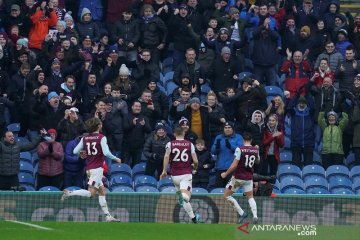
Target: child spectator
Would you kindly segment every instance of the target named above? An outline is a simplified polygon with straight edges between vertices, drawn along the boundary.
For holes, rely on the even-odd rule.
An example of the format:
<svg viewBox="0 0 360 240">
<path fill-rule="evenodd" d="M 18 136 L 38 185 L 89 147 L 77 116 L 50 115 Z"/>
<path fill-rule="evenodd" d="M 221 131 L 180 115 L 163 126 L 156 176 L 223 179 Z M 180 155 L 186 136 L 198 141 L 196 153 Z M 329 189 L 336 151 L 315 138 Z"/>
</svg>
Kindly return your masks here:
<svg viewBox="0 0 360 240">
<path fill-rule="evenodd" d="M 196 153 L 199 163 L 197 170 L 193 170 L 193 187 L 199 187 L 204 188 L 206 189 L 209 183 L 209 170 L 210 170 L 214 167 L 214 163 L 212 157 L 210 153 L 206 148 L 205 145 L 205 141 L 201 139 L 197 139 L 196 142 Z"/>
</svg>

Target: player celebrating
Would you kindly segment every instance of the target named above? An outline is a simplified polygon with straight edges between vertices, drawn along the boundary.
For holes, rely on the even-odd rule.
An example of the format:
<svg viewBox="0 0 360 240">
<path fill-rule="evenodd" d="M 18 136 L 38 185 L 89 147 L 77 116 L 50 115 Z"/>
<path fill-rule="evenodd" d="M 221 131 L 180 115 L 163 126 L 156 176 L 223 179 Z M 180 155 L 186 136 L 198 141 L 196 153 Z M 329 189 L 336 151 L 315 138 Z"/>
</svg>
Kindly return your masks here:
<svg viewBox="0 0 360 240">
<path fill-rule="evenodd" d="M 195 148 L 193 144 L 189 141 L 184 139 L 185 135 L 183 128 L 177 125 L 174 130 L 174 134 L 176 139 L 172 141 L 167 143 L 164 158 L 163 167 L 163 171 L 160 178 L 167 176 L 167 167 L 170 160 L 170 170 L 173 182 L 178 192 L 179 201 L 180 205 L 184 207 L 185 210 L 194 223 L 198 223 L 200 218 L 199 214 L 194 214 L 192 207 L 189 201 L 191 196 L 192 188 L 192 169 L 191 165 L 193 164 L 194 169 L 197 169 L 198 164 L 198 160 L 195 152 Z"/>
<path fill-rule="evenodd" d="M 89 180 L 88 183 L 88 190 L 82 189 L 81 190 L 69 191 L 65 189 L 63 195 L 61 199 L 63 201 L 69 197 L 74 196 L 91 197 L 95 197 L 96 193 L 99 192 L 99 203 L 102 209 L 105 214 L 107 222 L 115 222 L 120 221 L 110 215 L 105 197 L 105 188 L 102 181 L 103 174 L 103 170 L 104 156 L 105 156 L 121 164 L 121 160 L 112 154 L 111 153 L 108 147 L 106 137 L 100 133 L 102 129 L 102 124 L 100 119 L 96 118 L 91 118 L 85 122 L 85 126 L 89 134 L 84 136 L 76 147 L 73 151 L 74 154 L 80 154 L 80 159 L 87 159 L 87 165 L 86 169 Z"/>
<path fill-rule="evenodd" d="M 254 163 L 258 164 L 260 162 L 259 151 L 257 146 L 251 146 L 252 138 L 250 133 L 245 132 L 243 135 L 243 140 L 244 146 L 236 148 L 234 156 L 235 157 L 233 162 L 227 171 L 222 173 L 220 177 L 225 178 L 235 170 L 234 174 L 227 185 L 224 193 L 224 197 L 234 208 L 238 213 L 240 215 L 239 220 L 239 224 L 247 217 L 247 213 L 245 213 L 239 205 L 237 201 L 231 195 L 241 187 L 243 187 L 244 191 L 249 203 L 253 216 L 253 223 L 258 224 L 257 209 L 256 203 L 253 197 L 253 179 Z"/>
</svg>

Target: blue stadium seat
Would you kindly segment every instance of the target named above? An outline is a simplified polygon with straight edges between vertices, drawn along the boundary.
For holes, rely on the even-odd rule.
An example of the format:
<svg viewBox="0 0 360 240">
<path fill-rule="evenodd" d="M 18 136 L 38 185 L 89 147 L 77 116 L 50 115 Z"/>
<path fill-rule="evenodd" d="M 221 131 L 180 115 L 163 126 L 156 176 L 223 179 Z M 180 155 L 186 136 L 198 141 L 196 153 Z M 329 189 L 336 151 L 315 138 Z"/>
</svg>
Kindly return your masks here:
<svg viewBox="0 0 360 240">
<path fill-rule="evenodd" d="M 134 192 L 134 191 L 131 187 L 125 186 L 117 186 L 111 189 L 113 190 L 110 192 L 126 192 L 124 193 Z"/>
<path fill-rule="evenodd" d="M 313 188 L 322 188 L 328 190 L 328 182 L 325 177 L 318 175 L 307 175 L 305 179 L 304 178 L 305 189 L 307 190 Z"/>
<path fill-rule="evenodd" d="M 347 157 L 345 160 L 345 162 L 346 166 L 351 167 L 355 160 L 355 156 L 354 153 L 351 152 Z"/>
<path fill-rule="evenodd" d="M 173 79 L 174 71 L 169 71 L 171 72 L 167 72 L 164 76 L 163 81 L 163 85 L 166 86 L 168 82 L 172 81 Z"/>
<path fill-rule="evenodd" d="M 145 152 L 142 152 L 141 157 L 141 162 L 147 162 L 148 159 L 147 158 L 144 153 Z"/>
<path fill-rule="evenodd" d="M 335 188 L 345 188 L 352 189 L 352 182 L 349 177 L 348 177 L 341 175 L 333 175 L 331 176 L 330 176 L 328 180 L 329 180 L 329 189 L 330 191 Z"/>
<path fill-rule="evenodd" d="M 31 160 L 34 166 L 35 166 L 35 163 L 38 162 L 39 158 L 37 152 L 33 152 L 35 153 L 32 153 L 31 158 Z"/>
<path fill-rule="evenodd" d="M 34 174 L 34 168 L 32 164 L 33 163 L 30 163 L 26 161 L 20 160 L 20 172 L 23 172 L 28 173 L 32 175 Z"/>
<path fill-rule="evenodd" d="M 173 70 L 173 58 L 171 57 L 167 57 L 162 63 L 162 73 L 165 74 L 169 72 L 172 72 Z"/>
<path fill-rule="evenodd" d="M 352 195 L 356 194 L 351 190 L 346 188 L 335 188 L 337 189 L 333 189 L 331 192 L 331 194 L 335 194 L 348 195 Z"/>
<path fill-rule="evenodd" d="M 241 81 L 243 78 L 252 76 L 253 74 L 250 72 L 242 72 L 238 74 L 238 79 Z"/>
<path fill-rule="evenodd" d="M 285 123 L 285 136 L 286 136 L 290 138 L 291 136 L 291 129 L 289 125 L 288 127 Z"/>
<path fill-rule="evenodd" d="M 128 175 L 122 174 L 117 175 L 111 176 L 110 180 L 110 184 L 111 188 L 115 187 L 116 186 L 125 186 L 132 187 L 132 179 Z"/>
<path fill-rule="evenodd" d="M 136 190 L 139 187 L 147 185 L 145 186 L 151 186 L 157 188 L 157 181 L 154 177 L 145 175 L 144 176 L 140 176 L 135 179 L 134 184 Z"/>
<path fill-rule="evenodd" d="M 292 163 L 292 153 L 290 152 L 284 152 L 286 151 L 280 153 L 280 163 Z"/>
<path fill-rule="evenodd" d="M 159 192 L 158 189 L 152 186 L 141 186 L 137 188 L 136 187 L 136 192 L 149 193 L 155 193 Z"/>
<path fill-rule="evenodd" d="M 26 161 L 32 164 L 33 163 L 32 158 L 32 154 L 29 152 L 20 152 L 20 160 Z"/>
<path fill-rule="evenodd" d="M 214 193 L 221 194 L 219 193 L 224 194 L 224 190 L 226 189 L 223 188 L 216 188 L 210 191 L 212 192 L 209 193 Z"/>
<path fill-rule="evenodd" d="M 27 185 L 20 185 L 20 186 L 25 188 L 25 191 L 36 191 L 36 190 L 33 186 Z"/>
<path fill-rule="evenodd" d="M 135 165 L 132 170 L 133 177 L 135 180 L 136 176 L 143 175 L 144 175 L 145 171 L 145 169 L 146 163 L 139 163 Z"/>
<path fill-rule="evenodd" d="M 272 99 L 273 101 L 273 96 L 268 96 L 266 97 L 267 103 L 268 106 L 271 102 Z"/>
<path fill-rule="evenodd" d="M 291 141 L 289 137 L 285 136 L 284 141 L 285 145 L 284 143 L 284 149 L 286 150 L 290 150 L 291 148 Z"/>
<path fill-rule="evenodd" d="M 282 193 L 287 194 L 305 194 L 305 191 L 297 188 L 293 188 L 292 187 L 288 188 Z"/>
<path fill-rule="evenodd" d="M 349 170 L 346 166 L 340 165 L 331 165 L 333 166 L 329 166 L 326 170 L 326 177 L 328 178 L 333 175 L 341 175 L 349 177 Z"/>
<path fill-rule="evenodd" d="M 322 165 L 322 160 L 320 154 L 319 154 L 315 151 L 313 151 L 313 160 L 314 164 L 321 165 Z"/>
<path fill-rule="evenodd" d="M 174 187 L 166 187 L 162 189 L 161 192 L 164 193 L 176 193 L 176 188 Z"/>
<path fill-rule="evenodd" d="M 166 95 L 169 96 L 173 93 L 174 90 L 178 87 L 173 81 L 169 81 L 168 83 L 167 81 L 166 88 Z"/>
<path fill-rule="evenodd" d="M 33 187 L 35 187 L 35 177 L 34 179 L 33 175 L 29 174 L 30 173 L 19 172 L 18 176 L 19 180 L 19 183 L 22 185 L 29 185 Z"/>
<path fill-rule="evenodd" d="M 65 188 L 70 191 L 80 190 L 83 189 L 77 186 L 68 186 L 70 187 Z"/>
<path fill-rule="evenodd" d="M 297 188 L 302 190 L 304 189 L 304 185 L 302 179 L 300 177 L 292 176 L 286 176 L 288 177 L 284 177 L 280 183 L 281 189 L 280 189 L 283 194 L 288 188 Z"/>
<path fill-rule="evenodd" d="M 325 178 L 325 171 L 323 167 L 318 165 L 312 164 L 314 165 L 310 165 L 304 166 L 304 167 L 302 171 L 303 179 L 305 181 L 307 177 L 312 176 L 320 176 Z"/>
<path fill-rule="evenodd" d="M 201 194 L 208 193 L 208 191 L 206 189 L 202 188 L 193 188 L 192 191 L 193 194 Z"/>
<path fill-rule="evenodd" d="M 280 164 L 278 167 L 278 177 L 280 181 L 285 177 L 289 175 L 296 176 L 300 177 L 300 179 L 302 175 L 301 170 L 298 166 L 290 164 Z"/>
<path fill-rule="evenodd" d="M 280 183 L 277 178 L 276 181 L 274 185 L 273 184 L 273 189 L 281 190 L 280 189 Z"/>
<path fill-rule="evenodd" d="M 282 194 L 280 190 L 278 189 L 273 188 L 273 189 L 272 193 L 277 194 Z"/>
<path fill-rule="evenodd" d="M 10 131 L 14 133 L 15 134 L 19 132 L 20 130 L 20 123 L 12 123 L 7 126 L 8 131 Z"/>
<path fill-rule="evenodd" d="M 253 71 L 254 67 L 253 63 L 251 59 L 245 58 L 244 60 L 245 70 L 251 72 Z"/>
<path fill-rule="evenodd" d="M 159 180 L 158 184 L 158 188 L 161 192 L 162 190 L 163 189 L 167 187 L 174 187 L 174 184 L 173 184 L 171 176 L 168 176 L 164 177 L 165 178 Z"/>
<path fill-rule="evenodd" d="M 28 138 L 26 137 L 17 137 L 16 141 L 20 143 L 29 143 L 30 142 Z"/>
<path fill-rule="evenodd" d="M 354 166 L 351 170 L 349 174 L 350 178 L 353 179 L 356 177 L 360 176 L 360 166 Z"/>
<path fill-rule="evenodd" d="M 162 93 L 166 94 L 166 89 L 163 87 L 165 86 L 163 86 L 158 82 L 157 81 L 157 86 L 161 92 L 164 92 Z"/>
<path fill-rule="evenodd" d="M 353 188 L 351 188 L 355 191 L 359 190 L 360 188 L 360 178 L 359 177 L 354 179 L 353 180 Z"/>
<path fill-rule="evenodd" d="M 131 177 L 132 175 L 132 171 L 130 166 L 126 164 L 122 163 L 121 164 L 119 163 L 113 163 L 110 168 L 111 170 L 110 174 L 113 175 L 119 174 L 123 174 L 127 175 Z"/>
<path fill-rule="evenodd" d="M 201 85 L 200 89 L 200 93 L 204 94 L 208 94 L 208 93 L 211 89 L 210 85 L 207 83 L 205 83 Z"/>
<path fill-rule="evenodd" d="M 265 90 L 266 90 L 268 96 L 279 96 L 283 97 L 283 90 L 276 86 L 265 86 Z"/>
<path fill-rule="evenodd" d="M 52 186 L 45 186 L 41 188 L 40 187 L 39 191 L 51 191 L 49 192 L 56 191 L 62 191 L 56 187 Z"/>
<path fill-rule="evenodd" d="M 306 191 L 307 194 L 330 194 L 330 192 L 326 189 L 319 187 L 310 187 L 312 188 L 308 188 Z"/>
</svg>

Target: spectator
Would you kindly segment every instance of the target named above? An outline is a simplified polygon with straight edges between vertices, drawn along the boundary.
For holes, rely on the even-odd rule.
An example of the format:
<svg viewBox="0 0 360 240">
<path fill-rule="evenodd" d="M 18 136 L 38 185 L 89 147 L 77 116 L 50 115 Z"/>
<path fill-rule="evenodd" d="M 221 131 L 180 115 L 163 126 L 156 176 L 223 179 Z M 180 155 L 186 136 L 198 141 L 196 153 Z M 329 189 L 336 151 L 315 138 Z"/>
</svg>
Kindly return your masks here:
<svg viewBox="0 0 360 240">
<path fill-rule="evenodd" d="M 314 61 L 316 58 L 313 51 L 315 50 L 316 44 L 312 35 L 310 34 L 312 33 L 309 27 L 310 26 L 303 26 L 300 30 L 300 35 L 297 47 L 296 46 L 297 51 L 300 51 L 305 54 L 306 52 L 305 59 L 308 58 L 310 62 Z"/>
<path fill-rule="evenodd" d="M 352 118 L 352 121 L 354 125 L 353 147 L 353 149 L 355 157 L 355 161 L 353 165 L 353 166 L 357 166 L 360 165 L 360 109 L 359 107 L 360 103 L 360 99 L 358 95 L 357 99 L 354 99 L 354 105 L 355 105 Z M 358 86 L 360 86 L 360 75 L 356 81 Z"/>
<path fill-rule="evenodd" d="M 294 16 L 291 15 L 287 16 L 286 21 L 285 22 L 284 20 L 280 26 L 279 33 L 281 35 L 282 43 L 280 53 L 283 59 L 287 54 L 285 49 L 289 49 L 291 52 L 295 52 L 297 47 L 300 34 L 299 28 L 296 25 L 296 24 Z"/>
<path fill-rule="evenodd" d="M 64 118 L 58 123 L 57 128 L 59 134 L 58 139 L 58 140 L 62 145 L 64 150 L 66 148 L 68 141 L 72 140 L 76 137 L 81 135 L 81 134 L 85 132 L 85 126 L 83 122 L 79 117 L 78 115 L 79 111 L 76 107 L 71 107 L 73 108 L 67 109 L 65 111 Z"/>
<path fill-rule="evenodd" d="M 275 114 L 277 117 L 277 125 L 279 129 L 283 132 L 284 132 L 285 128 L 285 105 L 281 96 L 274 96 L 264 113 L 267 117 L 268 118 L 271 114 Z"/>
<path fill-rule="evenodd" d="M 292 160 L 294 164 L 301 168 L 303 164 L 304 166 L 312 164 L 313 160 L 313 151 L 315 143 L 315 139 L 314 130 L 315 126 L 314 119 L 314 104 L 312 99 L 308 96 L 300 96 L 300 92 L 299 90 L 294 98 L 290 100 L 287 106 L 287 111 L 290 116 L 291 124 L 291 142 Z M 302 157 L 304 161 L 302 165 L 302 163 Z"/>
<path fill-rule="evenodd" d="M 19 5 L 17 4 L 11 4 L 10 10 L 10 14 L 9 15 L 5 15 L 3 24 L 4 28 L 5 29 L 9 31 L 11 26 L 17 25 L 19 28 L 19 35 L 22 36 L 27 36 L 29 35 L 29 31 L 31 27 L 32 23 L 29 16 L 21 12 L 22 11 Z"/>
<path fill-rule="evenodd" d="M 290 94 L 290 98 L 294 97 L 298 89 L 305 85 L 309 82 L 309 76 L 311 69 L 310 63 L 306 59 L 306 53 L 304 54 L 300 51 L 296 51 L 292 56 L 292 52 L 288 49 L 286 51 L 287 55 L 287 59 L 283 63 L 281 70 L 282 73 L 286 74 L 285 84 L 285 88 Z M 293 60 L 290 59 L 293 58 Z"/>
<path fill-rule="evenodd" d="M 225 112 L 222 106 L 218 103 L 216 95 L 213 91 L 211 91 L 207 94 L 207 98 L 206 105 L 208 106 L 210 123 L 209 121 L 210 133 L 210 144 L 212 144 L 216 136 L 221 133 L 223 124 L 226 122 L 225 116 Z"/>
<path fill-rule="evenodd" d="M 210 170 L 214 167 L 214 162 L 211 153 L 207 150 L 205 146 L 205 142 L 201 139 L 197 139 L 195 144 L 197 157 L 198 157 L 199 164 L 197 169 L 193 171 L 194 178 L 193 179 L 193 187 L 198 187 L 202 188 L 207 189 L 209 184 L 209 174 Z"/>
<path fill-rule="evenodd" d="M 161 91 L 157 86 L 157 81 L 155 80 L 150 80 L 147 85 L 147 89 L 151 91 L 151 93 L 152 99 L 156 106 L 158 106 L 160 112 L 159 115 L 158 120 L 159 120 L 163 123 L 167 122 L 169 113 L 169 109 L 168 100 L 164 92 Z"/>
<path fill-rule="evenodd" d="M 325 170 L 332 165 L 343 165 L 343 157 L 342 134 L 345 128 L 348 123 L 348 116 L 344 111 L 342 114 L 342 118 L 340 121 L 337 113 L 333 111 L 328 112 L 325 120 L 325 114 L 324 110 L 319 113 L 318 121 L 319 125 L 323 132 L 322 149 L 321 154 L 322 152 L 322 164 Z"/>
<path fill-rule="evenodd" d="M 223 188 L 229 180 L 231 176 L 225 179 L 221 178 L 221 173 L 226 172 L 233 160 L 233 156 L 236 148 L 242 145 L 242 135 L 236 134 L 234 130 L 234 126 L 230 123 L 226 122 L 223 127 L 223 132 L 216 137 L 213 144 L 212 143 L 211 152 L 212 154 L 217 155 L 215 167 L 216 173 L 216 182 L 214 187 L 219 188 Z"/>
<path fill-rule="evenodd" d="M 327 61 L 327 65 L 330 69 L 333 73 L 334 72 L 338 69 L 340 65 L 343 60 L 343 58 L 342 54 L 338 52 L 335 48 L 335 46 L 334 42 L 330 41 L 327 41 L 325 45 L 325 51 L 320 54 L 317 58 L 314 67 L 317 68 L 321 67 L 321 61 L 324 59 L 328 60 Z"/>
<path fill-rule="evenodd" d="M 337 42 L 335 46 L 337 51 L 341 54 L 344 59 L 346 58 L 346 51 L 347 47 L 352 46 L 352 45 L 348 39 L 348 34 L 347 30 L 343 29 L 338 30 L 337 35 Z"/>
<path fill-rule="evenodd" d="M 141 96 L 138 100 L 141 104 L 141 113 L 147 118 L 149 122 L 148 122 L 152 129 L 155 125 L 155 124 L 160 117 L 161 111 L 160 113 L 160 108 L 157 102 L 154 102 L 152 98 L 152 94 L 150 90 L 144 89 Z"/>
<path fill-rule="evenodd" d="M 165 125 L 161 123 L 157 123 L 154 132 L 148 136 L 144 145 L 143 153 L 147 159 L 145 171 L 145 175 L 155 176 L 155 170 L 157 173 L 157 180 L 162 173 L 163 165 L 163 160 L 165 153 L 165 147 L 168 142 L 170 142 L 170 138 L 167 136 L 166 132 Z"/>
<path fill-rule="evenodd" d="M 65 149 L 63 166 L 64 168 L 64 188 L 67 188 L 71 186 L 76 186 L 82 188 L 83 188 L 84 176 L 85 170 L 84 168 L 87 162 L 80 158 L 78 154 L 73 154 L 73 151 L 80 141 L 80 140 L 82 136 L 80 135 L 68 142 Z"/>
<path fill-rule="evenodd" d="M 6 108 L 10 108 L 14 106 L 14 102 L 9 100 L 6 96 L 2 95 L 0 97 L 0 136 L 4 136 L 4 135 L 6 131 Z M 1 95 L 1 90 L 0 93 Z"/>
<path fill-rule="evenodd" d="M 55 141 L 57 137 L 57 131 L 54 129 L 49 129 L 48 133 L 50 136 L 49 140 L 40 143 L 37 148 L 37 153 L 39 157 L 39 166 L 37 180 L 37 190 L 45 186 L 53 186 L 59 189 L 63 188 L 63 162 L 64 153 L 63 148 L 60 142 Z"/>
<path fill-rule="evenodd" d="M 182 90 L 185 89 L 189 90 L 190 94 L 189 96 L 192 97 L 198 97 L 199 94 L 198 93 L 197 85 L 190 85 L 190 77 L 187 73 L 183 73 L 180 81 L 179 87 L 175 88 L 172 94 L 171 93 L 171 98 L 173 102 L 180 99 Z"/>
<path fill-rule="evenodd" d="M 220 92 L 219 95 L 219 100 L 222 104 L 225 112 L 225 119 L 226 119 L 231 122 L 235 122 L 236 118 L 236 107 L 237 109 L 236 100 L 236 95 L 235 88 L 227 88 L 225 92 Z"/>
<path fill-rule="evenodd" d="M 295 9 L 294 13 L 297 20 L 299 27 L 301 28 L 304 26 L 309 26 L 312 30 L 316 28 L 316 24 L 317 20 L 319 17 L 318 12 L 313 10 L 312 0 L 304 0 L 302 5 L 303 6 L 296 9 Z"/>
<path fill-rule="evenodd" d="M 129 70 L 124 63 L 123 65 L 122 63 L 120 70 L 119 69 L 119 74 L 117 78 L 114 82 L 114 86 L 120 87 L 120 91 L 122 95 L 122 97 L 127 103 L 129 105 L 140 96 L 140 91 L 138 86 L 137 83 L 131 80 L 129 74 Z"/>
<path fill-rule="evenodd" d="M 71 75 L 67 75 L 65 78 L 65 81 L 60 85 L 61 89 L 59 93 L 61 99 L 67 96 L 70 96 L 72 101 L 71 102 L 71 106 L 80 106 L 81 102 L 81 96 L 79 91 L 76 87 L 76 84 L 75 77 Z"/>
<path fill-rule="evenodd" d="M 133 15 L 133 11 L 129 8 L 123 11 L 121 19 L 116 22 L 114 27 L 115 29 L 112 41 L 118 43 L 119 53 L 119 57 L 125 57 L 127 61 L 135 62 L 137 58 L 137 51 L 138 43 L 140 39 L 139 22 Z"/>
<path fill-rule="evenodd" d="M 335 79 L 334 78 L 334 73 L 329 67 L 328 60 L 325 58 L 324 58 L 320 60 L 320 62 L 319 67 L 314 71 L 314 75 L 310 78 L 310 82 L 312 82 L 315 86 L 320 87 L 324 84 L 323 83 L 325 77 L 329 77 L 331 80 L 333 85 Z"/>
<path fill-rule="evenodd" d="M 136 164 L 140 162 L 144 144 L 145 143 L 146 135 L 151 132 L 151 127 L 148 118 L 141 113 L 142 107 L 141 103 L 138 101 L 134 101 L 132 105 L 131 110 L 127 117 L 124 121 L 124 127 L 125 133 L 123 138 L 128 140 L 123 142 L 123 151 L 122 155 L 125 163 L 126 163 L 132 167 Z"/>
<path fill-rule="evenodd" d="M 358 53 L 360 53 L 360 12 L 358 12 L 355 17 L 354 26 L 355 24 L 354 28 L 350 34 L 350 39 L 351 41 L 354 45 L 355 51 Z"/>
<path fill-rule="evenodd" d="M 85 39 L 88 35 L 92 42 L 98 42 L 100 38 L 100 33 L 98 25 L 95 22 L 93 18 L 92 13 L 88 8 L 84 7 L 81 11 L 80 20 L 76 25 L 75 28 L 79 35 L 80 40 Z"/>
<path fill-rule="evenodd" d="M 263 142 L 264 148 L 264 159 L 262 171 L 262 175 L 269 175 L 274 176 L 277 172 L 278 163 L 280 162 L 280 148 L 284 148 L 284 133 L 282 129 L 278 125 L 277 114 L 271 114 L 268 118 L 268 122 L 265 129 L 264 134 Z M 270 171 L 267 170 L 270 169 Z"/>
<path fill-rule="evenodd" d="M 199 138 L 197 136 L 190 128 L 188 119 L 184 117 L 181 117 L 177 124 L 181 127 L 183 128 L 185 135 L 185 139 L 193 143 L 194 144 L 196 144 L 196 140 Z M 172 140 L 175 139 L 174 135 L 173 137 L 172 135 Z"/>
<path fill-rule="evenodd" d="M 92 13 L 91 14 L 92 20 L 98 24 L 103 18 L 103 5 L 101 0 L 80 0 L 78 4 L 79 8 L 77 9 L 79 10 L 77 15 L 80 17 L 79 21 L 83 21 L 84 11 L 84 9 L 88 9 L 86 10 Z"/>
<path fill-rule="evenodd" d="M 202 40 L 199 47 L 198 60 L 198 61 L 201 67 L 202 66 L 205 75 L 209 76 L 209 71 L 211 70 L 215 57 L 215 50 L 205 44 Z M 207 40 L 211 42 L 216 40 L 216 36 L 213 28 L 209 27 L 208 27 L 205 32 L 203 37 L 201 38 L 206 38 Z"/>
<path fill-rule="evenodd" d="M 13 132 L 9 131 L 6 131 L 2 138 L 0 142 L 0 155 L 2 156 L 0 159 L 0 190 L 9 190 L 14 187 L 17 188 L 19 187 L 19 182 L 18 175 L 20 168 L 20 152 L 26 151 L 30 151 L 36 147 L 40 140 L 40 136 L 35 140 L 31 142 L 27 143 L 20 143 L 16 141 Z M 41 131 L 42 135 L 46 131 Z"/>
<path fill-rule="evenodd" d="M 339 89 L 346 90 L 351 90 L 353 86 L 353 82 L 354 76 L 356 76 L 359 72 L 360 74 L 360 62 L 355 59 L 355 51 L 353 47 L 349 46 L 346 50 L 346 55 L 345 59 L 341 62 L 340 66 L 335 73 L 336 80 L 337 79 L 339 79 Z"/>
</svg>

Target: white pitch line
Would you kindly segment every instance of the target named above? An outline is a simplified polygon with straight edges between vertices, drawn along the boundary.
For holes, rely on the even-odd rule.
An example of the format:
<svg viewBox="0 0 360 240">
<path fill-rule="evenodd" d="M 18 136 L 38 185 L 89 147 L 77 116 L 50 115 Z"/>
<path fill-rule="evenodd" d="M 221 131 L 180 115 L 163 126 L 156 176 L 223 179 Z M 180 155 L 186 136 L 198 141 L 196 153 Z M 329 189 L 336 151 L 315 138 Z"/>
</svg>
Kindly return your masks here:
<svg viewBox="0 0 360 240">
<path fill-rule="evenodd" d="M 44 227 L 37 225 L 23 222 L 19 221 L 10 220 L 6 220 L 6 221 L 15 223 L 24 225 L 39 229 L 44 230 L 53 230 L 53 229 L 45 227 Z"/>
</svg>

